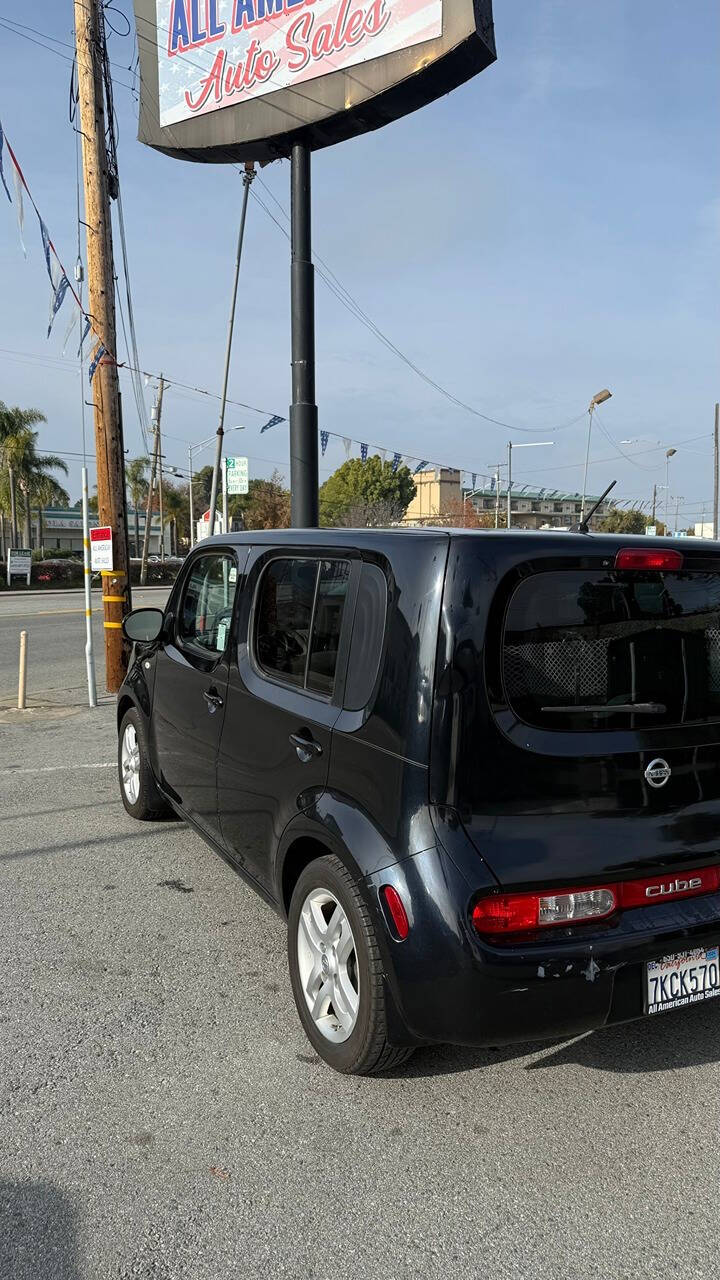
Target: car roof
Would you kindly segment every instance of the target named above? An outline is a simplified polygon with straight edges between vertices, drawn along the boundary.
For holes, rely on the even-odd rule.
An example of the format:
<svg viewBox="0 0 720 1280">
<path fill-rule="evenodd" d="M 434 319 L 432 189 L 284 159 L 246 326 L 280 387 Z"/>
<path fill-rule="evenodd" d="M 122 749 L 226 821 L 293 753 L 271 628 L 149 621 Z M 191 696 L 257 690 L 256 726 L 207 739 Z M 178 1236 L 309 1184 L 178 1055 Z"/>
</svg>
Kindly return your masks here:
<svg viewBox="0 0 720 1280">
<path fill-rule="evenodd" d="M 413 539 L 419 542 L 437 543 L 438 539 L 451 539 L 515 542 L 558 548 L 565 547 L 573 553 L 584 547 L 597 553 L 630 545 L 663 548 L 673 547 L 685 554 L 689 552 L 704 553 L 709 556 L 720 555 L 720 542 L 691 537 L 679 538 L 617 533 L 581 533 L 565 530 L 490 529 L 486 530 L 424 526 L 419 527 L 363 528 L 332 528 L 253 530 L 215 535 L 198 543 L 195 548 L 216 545 L 293 545 L 314 546 L 380 547 L 399 539 Z"/>
</svg>

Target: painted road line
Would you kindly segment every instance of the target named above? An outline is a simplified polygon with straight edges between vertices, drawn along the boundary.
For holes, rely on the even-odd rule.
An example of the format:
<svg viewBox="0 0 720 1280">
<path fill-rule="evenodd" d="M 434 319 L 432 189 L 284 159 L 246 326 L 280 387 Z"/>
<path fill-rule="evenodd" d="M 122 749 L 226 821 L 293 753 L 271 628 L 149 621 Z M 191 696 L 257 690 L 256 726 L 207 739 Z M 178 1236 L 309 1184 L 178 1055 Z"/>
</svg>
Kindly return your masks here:
<svg viewBox="0 0 720 1280">
<path fill-rule="evenodd" d="M 44 766 L 32 768 L 18 767 L 12 767 L 0 769 L 0 775 L 20 775 L 52 772 L 117 768 L 116 762 L 99 762 L 92 764 L 84 764 L 49 766 Z"/>
</svg>

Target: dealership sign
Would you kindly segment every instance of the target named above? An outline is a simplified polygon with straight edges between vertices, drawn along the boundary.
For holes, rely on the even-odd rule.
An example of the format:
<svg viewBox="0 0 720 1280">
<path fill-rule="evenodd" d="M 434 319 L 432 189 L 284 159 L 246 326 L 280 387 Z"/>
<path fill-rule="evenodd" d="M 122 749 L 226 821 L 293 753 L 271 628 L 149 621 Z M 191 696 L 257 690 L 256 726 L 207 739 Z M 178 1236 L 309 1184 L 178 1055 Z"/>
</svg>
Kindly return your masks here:
<svg viewBox="0 0 720 1280">
<path fill-rule="evenodd" d="M 200 160 L 270 159 L 287 154 L 292 142 L 302 140 L 317 148 L 377 127 L 420 106 L 470 78 L 494 60 L 491 0 L 135 0 L 141 58 L 140 138 L 151 145 L 184 158 Z"/>
</svg>

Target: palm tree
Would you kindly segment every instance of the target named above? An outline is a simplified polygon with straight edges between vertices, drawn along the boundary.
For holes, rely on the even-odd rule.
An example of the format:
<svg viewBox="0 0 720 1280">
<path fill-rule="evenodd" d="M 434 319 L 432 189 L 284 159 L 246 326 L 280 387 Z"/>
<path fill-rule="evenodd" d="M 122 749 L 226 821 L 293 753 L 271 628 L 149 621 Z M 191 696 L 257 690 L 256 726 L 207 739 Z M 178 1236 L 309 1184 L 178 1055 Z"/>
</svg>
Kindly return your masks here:
<svg viewBox="0 0 720 1280">
<path fill-rule="evenodd" d="M 138 508 L 141 503 L 146 503 L 148 490 L 148 480 L 144 477 L 150 461 L 147 457 L 141 457 L 127 461 L 125 467 L 126 484 L 134 511 L 134 530 L 135 552 L 136 557 L 140 555 L 140 541 Z"/>
<path fill-rule="evenodd" d="M 32 409 L 24 410 L 16 406 L 11 408 L 0 402 L 0 466 L 7 471 L 7 493 L 11 517 L 13 545 L 18 546 L 17 489 L 22 493 L 24 502 L 24 533 L 25 545 L 29 547 L 31 539 L 30 503 L 37 496 L 37 501 L 43 501 L 42 494 L 51 493 L 48 484 L 56 485 L 55 495 L 68 502 L 67 494 L 50 473 L 57 469 L 67 474 L 67 464 L 57 455 L 40 455 L 36 452 L 37 432 L 31 429 L 34 424 L 47 421 L 39 410 Z"/>
</svg>

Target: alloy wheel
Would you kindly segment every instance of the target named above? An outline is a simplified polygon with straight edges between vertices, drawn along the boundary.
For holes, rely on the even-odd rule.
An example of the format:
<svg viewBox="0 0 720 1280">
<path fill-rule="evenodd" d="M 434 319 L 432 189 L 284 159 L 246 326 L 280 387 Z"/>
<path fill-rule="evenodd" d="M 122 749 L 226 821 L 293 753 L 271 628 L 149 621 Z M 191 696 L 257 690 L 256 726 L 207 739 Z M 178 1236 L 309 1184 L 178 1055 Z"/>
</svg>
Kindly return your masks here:
<svg viewBox="0 0 720 1280">
<path fill-rule="evenodd" d="M 121 748 L 121 761 L 122 783 L 128 802 L 133 806 L 137 803 L 140 787 L 140 752 L 135 725 L 128 723 L 124 731 Z"/>
<path fill-rule="evenodd" d="M 359 976 L 355 942 L 349 920 L 340 902 L 328 889 L 313 889 L 302 904 L 298 924 L 298 940 L 297 953 L 300 981 L 307 1006 L 314 1023 L 325 1038 L 334 1043 L 342 1043 L 350 1037 L 357 1021 L 359 1002 Z"/>
</svg>

